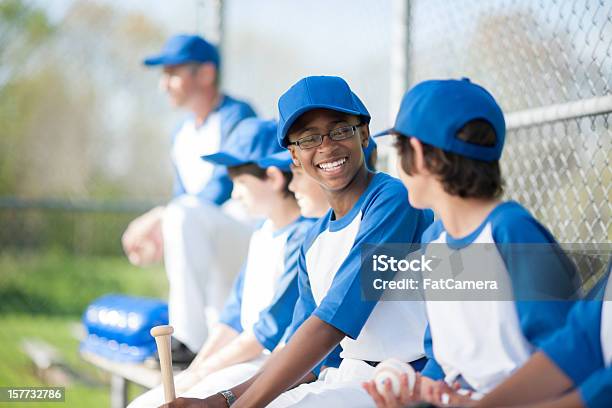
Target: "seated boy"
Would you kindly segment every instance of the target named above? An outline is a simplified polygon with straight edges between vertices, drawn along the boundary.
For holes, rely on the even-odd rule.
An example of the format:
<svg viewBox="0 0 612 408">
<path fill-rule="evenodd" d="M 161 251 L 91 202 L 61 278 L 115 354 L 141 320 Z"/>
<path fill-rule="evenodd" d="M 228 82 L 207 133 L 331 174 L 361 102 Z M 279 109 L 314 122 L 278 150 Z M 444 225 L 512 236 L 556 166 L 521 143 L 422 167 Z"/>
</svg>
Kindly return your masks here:
<svg viewBox="0 0 612 408">
<path fill-rule="evenodd" d="M 600 408 L 609 407 L 612 402 L 612 277 L 608 276 L 603 301 L 597 300 L 589 300 L 578 302 L 573 308 L 564 327 L 553 334 L 529 360 L 509 378 L 481 400 L 474 405 L 478 407 L 519 406 L 559 408 L 579 407 Z"/>
<path fill-rule="evenodd" d="M 295 308 L 292 325 L 293 333 L 286 345 L 274 353 L 257 375 L 240 385 L 203 400 L 178 399 L 168 406 L 243 407 L 278 407 L 293 406 L 306 407 L 340 406 L 352 407 L 369 406 L 373 403 L 359 385 L 371 376 L 378 362 L 392 356 L 412 364 L 419 370 L 424 363 L 423 337 L 426 323 L 423 304 L 418 302 L 377 302 L 362 299 L 360 281 L 361 251 L 365 244 L 404 243 L 418 242 L 420 235 L 431 222 L 431 214 L 405 205 L 396 198 L 408 194 L 400 181 L 384 173 L 372 173 L 365 165 L 363 149 L 368 144 L 370 115 L 363 104 L 342 79 L 337 77 L 306 77 L 293 86 L 279 99 L 280 122 L 278 136 L 280 144 L 290 149 L 294 163 L 323 188 L 332 209 L 310 229 L 300 251 L 298 278 L 300 295 Z M 340 367 L 324 369 L 316 381 L 312 381 L 322 361 L 339 343 L 342 347 Z"/>
<path fill-rule="evenodd" d="M 177 394 L 182 395 L 197 385 L 199 395 L 205 396 L 217 391 L 219 387 L 229 387 L 244 381 L 256 372 L 283 337 L 290 322 L 297 297 L 297 267 L 298 249 L 304 238 L 305 232 L 315 221 L 301 217 L 295 198 L 288 188 L 291 177 L 288 166 L 281 168 L 273 166 L 262 167 L 255 162 L 279 149 L 275 139 L 276 123 L 257 119 L 246 119 L 237 126 L 231 138 L 231 143 L 221 152 L 203 157 L 207 161 L 226 166 L 234 184 L 233 196 L 244 204 L 250 215 L 266 219 L 252 236 L 245 265 L 235 281 L 234 287 L 216 326 L 189 368 L 175 378 Z M 134 401 L 131 406 L 157 406 L 164 402 L 161 387 L 157 387 Z"/>
<path fill-rule="evenodd" d="M 522 206 L 513 201 L 501 202 L 502 181 L 499 163 L 505 136 L 505 124 L 502 111 L 490 93 L 467 79 L 425 81 L 412 88 L 404 97 L 392 133 L 396 135 L 396 146 L 399 154 L 398 171 L 402 180 L 410 192 L 409 203 L 416 208 L 432 208 L 440 218 L 423 233 L 426 253 L 436 248 L 448 248 L 462 260 L 463 269 L 487 273 L 481 265 L 492 265 L 501 282 L 511 282 L 508 298 L 473 301 L 479 294 L 476 290 L 459 301 L 432 299 L 429 291 L 425 293 L 431 345 L 428 362 L 412 395 L 407 388 L 407 377 L 403 376 L 403 392 L 396 398 L 389 390 L 381 396 L 372 382 L 363 385 L 380 407 L 397 407 L 421 399 L 437 405 L 446 404 L 451 393 L 450 385 L 479 393 L 487 393 L 527 361 L 538 345 L 548 336 L 565 323 L 576 288 L 576 273 L 571 263 L 558 248 L 552 235 Z M 517 244 L 526 244 L 542 258 L 517 253 Z M 553 291 L 557 301 L 544 301 L 537 296 L 540 289 Z M 449 255 L 442 263 L 452 261 Z"/>
</svg>

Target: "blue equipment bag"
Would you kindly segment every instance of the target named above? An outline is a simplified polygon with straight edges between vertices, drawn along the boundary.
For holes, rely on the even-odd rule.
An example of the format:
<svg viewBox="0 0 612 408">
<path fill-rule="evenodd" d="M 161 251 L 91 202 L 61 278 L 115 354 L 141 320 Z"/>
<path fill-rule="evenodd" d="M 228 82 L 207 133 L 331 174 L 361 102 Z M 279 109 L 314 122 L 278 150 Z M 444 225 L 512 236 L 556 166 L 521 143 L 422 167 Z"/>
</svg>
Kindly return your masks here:
<svg viewBox="0 0 612 408">
<path fill-rule="evenodd" d="M 153 355 L 156 350 L 155 339 L 148 333 L 153 326 L 168 324 L 168 310 L 167 303 L 156 299 L 110 294 L 97 299 L 89 305 L 83 315 L 82 321 L 87 331 L 87 337 L 81 344 L 81 351 L 91 352 L 113 360 L 128 362 L 140 362 Z"/>
</svg>

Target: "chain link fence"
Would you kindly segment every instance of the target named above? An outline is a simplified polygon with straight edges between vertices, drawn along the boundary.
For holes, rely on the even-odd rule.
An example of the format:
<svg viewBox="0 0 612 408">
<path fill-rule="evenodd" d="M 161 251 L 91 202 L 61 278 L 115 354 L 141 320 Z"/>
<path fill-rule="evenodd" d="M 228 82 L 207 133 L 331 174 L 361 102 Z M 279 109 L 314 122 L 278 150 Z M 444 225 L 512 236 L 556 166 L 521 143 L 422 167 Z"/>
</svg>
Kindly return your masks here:
<svg viewBox="0 0 612 408">
<path fill-rule="evenodd" d="M 611 234 L 610 211 L 610 188 L 612 176 L 610 161 L 612 130 L 610 126 L 612 106 L 609 97 L 612 81 L 612 2 L 600 0 L 493 0 L 484 2 L 475 0 L 417 0 L 411 2 L 409 75 L 411 84 L 429 78 L 466 76 L 490 89 L 507 114 L 508 122 L 507 146 L 502 160 L 502 169 L 505 177 L 507 198 L 516 199 L 526 206 L 550 229 L 561 243 L 609 243 Z M 593 114 L 580 101 L 599 101 L 600 108 Z M 522 124 L 515 120 L 519 116 L 530 118 Z"/>
<path fill-rule="evenodd" d="M 467 77 L 491 90 L 506 113 L 508 131 L 505 150 L 501 163 L 505 181 L 505 198 L 519 201 L 550 229 L 559 242 L 585 247 L 574 255 L 588 290 L 605 270 L 610 261 L 611 224 L 610 211 L 612 116 L 612 2 L 601 0 L 492 0 L 488 1 L 468 0 L 415 0 L 410 3 L 409 40 L 409 80 L 411 84 L 430 78 Z M 587 253 L 593 253 L 595 247 L 595 256 L 581 256 Z"/>
</svg>

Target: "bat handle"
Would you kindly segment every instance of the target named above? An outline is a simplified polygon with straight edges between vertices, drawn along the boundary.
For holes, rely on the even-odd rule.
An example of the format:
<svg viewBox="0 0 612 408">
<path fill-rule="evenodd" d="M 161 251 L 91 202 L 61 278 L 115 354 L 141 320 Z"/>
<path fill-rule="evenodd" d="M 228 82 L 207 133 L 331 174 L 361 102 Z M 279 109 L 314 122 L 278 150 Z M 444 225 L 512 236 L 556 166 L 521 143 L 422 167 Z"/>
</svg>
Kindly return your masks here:
<svg viewBox="0 0 612 408">
<path fill-rule="evenodd" d="M 155 338 L 160 362 L 162 381 L 164 391 L 165 401 L 167 403 L 173 401 L 176 397 L 173 377 L 171 351 L 170 343 L 171 335 L 174 330 L 172 326 L 166 325 L 154 326 L 150 331 L 150 334 Z"/>
</svg>

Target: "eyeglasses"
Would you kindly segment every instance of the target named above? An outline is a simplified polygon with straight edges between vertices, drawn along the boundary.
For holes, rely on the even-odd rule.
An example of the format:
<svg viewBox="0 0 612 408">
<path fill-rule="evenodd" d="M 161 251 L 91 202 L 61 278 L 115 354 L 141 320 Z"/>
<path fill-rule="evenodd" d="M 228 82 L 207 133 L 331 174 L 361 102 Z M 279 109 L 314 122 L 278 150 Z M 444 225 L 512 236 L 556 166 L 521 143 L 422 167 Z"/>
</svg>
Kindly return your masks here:
<svg viewBox="0 0 612 408">
<path fill-rule="evenodd" d="M 326 134 L 319 134 L 311 135 L 301 138 L 294 142 L 288 142 L 288 145 L 296 145 L 302 150 L 314 148 L 320 146 L 323 142 L 323 138 L 327 136 L 334 141 L 339 141 L 347 139 L 355 135 L 358 128 L 364 124 L 359 124 L 350 126 L 342 127 L 335 129 Z"/>
</svg>

